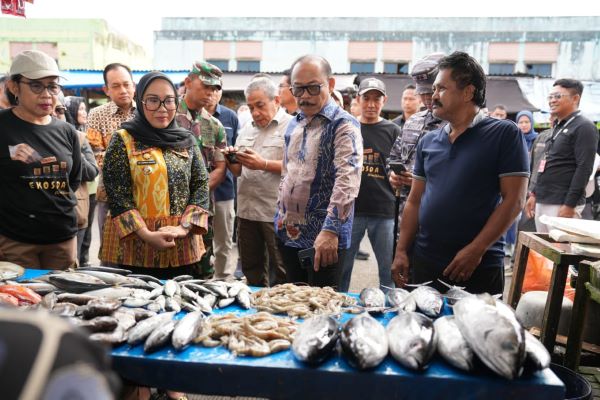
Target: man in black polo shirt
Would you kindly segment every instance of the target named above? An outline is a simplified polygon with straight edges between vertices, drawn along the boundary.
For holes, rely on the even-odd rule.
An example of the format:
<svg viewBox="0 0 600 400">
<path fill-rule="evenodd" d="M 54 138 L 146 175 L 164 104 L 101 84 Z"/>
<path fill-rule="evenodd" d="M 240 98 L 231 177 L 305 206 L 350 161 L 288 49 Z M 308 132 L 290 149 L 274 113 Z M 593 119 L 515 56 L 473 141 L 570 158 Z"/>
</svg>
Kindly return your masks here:
<svg viewBox="0 0 600 400">
<path fill-rule="evenodd" d="M 598 131 L 593 123 L 588 119 L 581 115 L 578 109 L 584 86 L 578 80 L 570 79 L 559 79 L 554 84 L 548 99 L 551 112 L 556 115 L 557 120 L 550 135 L 545 144 L 544 155 L 538 166 L 538 176 L 536 184 L 532 189 L 526 207 L 526 213 L 529 218 L 535 217 L 536 228 L 537 232 L 548 232 L 547 226 L 539 221 L 539 217 L 543 215 L 571 218 L 581 218 L 581 214 L 585 205 L 585 189 L 592 171 L 599 138 Z"/>
<path fill-rule="evenodd" d="M 397 285 L 403 286 L 409 278 L 414 284 L 432 280 L 442 291 L 442 285 L 436 282 L 438 278 L 463 286 L 471 293 L 502 293 L 504 284 L 503 265 L 504 254 L 502 237 L 523 207 L 529 173 L 527 150 L 523 136 L 514 123 L 486 117 L 482 110 L 485 100 L 485 75 L 480 65 L 466 53 L 456 52 L 440 60 L 438 73 L 434 83 L 433 116 L 448 121 L 448 125 L 430 132 L 418 141 L 411 190 L 404 209 L 400 234 L 392 269 L 392 277 Z M 409 250 L 413 254 L 409 262 Z"/>
</svg>

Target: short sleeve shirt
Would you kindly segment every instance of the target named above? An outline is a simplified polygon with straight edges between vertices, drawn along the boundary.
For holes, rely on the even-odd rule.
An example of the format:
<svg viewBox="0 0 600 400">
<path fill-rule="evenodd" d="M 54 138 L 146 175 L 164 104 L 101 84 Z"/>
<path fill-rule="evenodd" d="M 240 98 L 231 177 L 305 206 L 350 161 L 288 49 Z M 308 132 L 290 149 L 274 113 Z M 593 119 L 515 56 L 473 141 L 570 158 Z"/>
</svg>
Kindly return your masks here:
<svg viewBox="0 0 600 400">
<path fill-rule="evenodd" d="M 415 178 L 426 182 L 419 209 L 419 225 L 414 245 L 414 254 L 439 267 L 447 266 L 457 253 L 477 236 L 501 201 L 500 178 L 508 176 L 529 177 L 528 155 L 525 140 L 514 122 L 497 120 L 478 114 L 471 126 L 452 143 L 448 139 L 449 126 L 429 132 L 422 138 L 417 147 L 415 163 L 413 173 Z M 489 248 L 482 258 L 481 266 L 501 267 L 503 263 L 503 237 Z"/>
</svg>

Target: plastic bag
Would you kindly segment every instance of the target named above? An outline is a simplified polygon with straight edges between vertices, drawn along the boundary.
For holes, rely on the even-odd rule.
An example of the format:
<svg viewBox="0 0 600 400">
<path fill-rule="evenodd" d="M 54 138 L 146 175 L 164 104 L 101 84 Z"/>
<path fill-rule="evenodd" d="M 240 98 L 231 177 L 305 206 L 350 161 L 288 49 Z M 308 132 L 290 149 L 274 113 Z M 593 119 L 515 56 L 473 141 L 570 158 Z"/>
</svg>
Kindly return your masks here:
<svg viewBox="0 0 600 400">
<path fill-rule="evenodd" d="M 552 262 L 538 253 L 532 250 L 530 250 L 528 255 L 527 266 L 523 283 L 522 294 L 531 291 L 549 291 L 553 267 Z M 567 297 L 573 302 L 576 290 L 569 285 L 570 279 L 568 275 L 563 297 Z"/>
</svg>

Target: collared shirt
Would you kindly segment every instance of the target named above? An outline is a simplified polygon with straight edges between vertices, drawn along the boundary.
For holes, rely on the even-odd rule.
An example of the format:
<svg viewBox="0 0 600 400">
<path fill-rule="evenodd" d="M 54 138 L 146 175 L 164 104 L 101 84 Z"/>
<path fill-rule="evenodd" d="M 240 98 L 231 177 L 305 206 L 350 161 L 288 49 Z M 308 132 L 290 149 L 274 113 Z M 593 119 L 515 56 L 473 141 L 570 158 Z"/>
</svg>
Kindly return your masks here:
<svg viewBox="0 0 600 400">
<path fill-rule="evenodd" d="M 450 125 L 428 133 L 422 137 L 417 146 L 413 175 L 414 179 L 425 181 L 425 189 L 420 202 L 418 219 L 419 225 L 414 244 L 414 254 L 420 258 L 424 258 L 430 265 L 441 268 L 447 266 L 458 252 L 475 238 L 481 231 L 501 200 L 500 179 L 508 176 L 529 177 L 529 170 L 527 148 L 523 135 L 513 121 L 497 120 L 479 113 L 468 128 L 452 143 L 449 139 Z M 504 255 L 503 246 L 505 240 L 501 238 L 488 248 L 481 261 L 481 267 L 502 267 Z"/>
<path fill-rule="evenodd" d="M 198 112 L 189 109 L 183 97 L 180 101 L 176 116 L 175 118 L 178 126 L 190 130 L 197 139 L 197 142 L 202 154 L 205 165 L 209 173 L 213 170 L 216 162 L 225 161 L 224 155 L 220 150 L 225 149 L 227 145 L 225 129 L 219 120 L 212 116 L 203 108 Z M 210 191 L 210 211 L 214 215 L 214 191 Z"/>
<path fill-rule="evenodd" d="M 236 143 L 238 135 L 239 120 L 235 112 L 227 107 L 218 104 L 214 113 L 212 115 L 221 122 L 225 130 L 227 138 L 227 145 L 232 146 Z M 221 201 L 232 200 L 235 196 L 235 192 L 232 173 L 227 168 L 225 180 L 215 189 L 215 201 Z"/>
<path fill-rule="evenodd" d="M 86 136 L 95 155 L 97 164 L 100 170 L 96 201 L 107 201 L 106 194 L 102 180 L 102 169 L 105 152 L 110 142 L 113 133 L 120 128 L 121 124 L 133 118 L 135 114 L 136 107 L 134 102 L 128 112 L 124 112 L 112 101 L 90 110 L 88 117 Z"/>
<path fill-rule="evenodd" d="M 363 147 L 359 122 L 331 99 L 318 114 L 310 118 L 301 113 L 291 120 L 286 132 L 282 176 L 275 219 L 275 229 L 281 241 L 289 247 L 304 248 L 312 247 L 317 236 L 322 229 L 338 234 L 338 247 L 344 249 L 349 247 L 353 219 L 353 205 L 359 190 L 362 167 Z"/>
<path fill-rule="evenodd" d="M 242 167 L 241 174 L 237 181 L 238 199 L 237 215 L 242 218 L 254 221 L 268 222 L 273 221 L 277 200 L 279 184 L 282 176 L 276 173 L 260 170 L 252 170 L 248 168 Z M 253 121 L 245 125 L 240 132 L 236 144 L 240 151 L 251 149 L 267 160 L 282 161 L 285 142 L 284 136 L 288 125 L 292 118 L 281 106 L 272 121 L 264 128 L 257 127 Z"/>
</svg>

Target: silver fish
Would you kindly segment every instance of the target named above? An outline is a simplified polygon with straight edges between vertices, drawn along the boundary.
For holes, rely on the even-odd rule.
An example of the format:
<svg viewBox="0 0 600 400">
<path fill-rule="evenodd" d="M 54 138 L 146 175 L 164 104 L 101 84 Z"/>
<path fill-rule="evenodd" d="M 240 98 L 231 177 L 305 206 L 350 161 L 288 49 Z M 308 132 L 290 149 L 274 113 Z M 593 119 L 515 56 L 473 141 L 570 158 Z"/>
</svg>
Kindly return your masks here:
<svg viewBox="0 0 600 400">
<path fill-rule="evenodd" d="M 144 352 L 149 353 L 157 350 L 161 347 L 168 343 L 171 338 L 177 322 L 171 319 L 167 322 L 162 324 L 155 329 L 147 338 L 144 344 Z"/>
<path fill-rule="evenodd" d="M 489 295 L 485 298 L 472 296 L 461 299 L 454 306 L 454 313 L 457 324 L 463 336 L 467 341 L 474 352 L 483 363 L 497 374 L 508 379 L 514 379 L 520 375 L 525 357 L 525 337 L 524 330 L 509 307 L 499 301 L 495 302 Z"/>
<path fill-rule="evenodd" d="M 407 290 L 399 288 L 392 288 L 387 291 L 386 297 L 387 303 L 390 307 L 405 311 L 410 311 L 412 312 L 416 310 L 416 303 L 414 298 Z"/>
<path fill-rule="evenodd" d="M 144 299 L 131 297 L 127 297 L 123 302 L 122 306 L 133 308 L 143 307 L 147 305 L 153 301 L 150 299 Z"/>
<path fill-rule="evenodd" d="M 116 346 L 125 343 L 127 340 L 128 335 L 126 331 L 118 327 L 112 332 L 108 333 L 103 332 L 101 333 L 94 333 L 89 336 L 90 340 Z"/>
<path fill-rule="evenodd" d="M 181 293 L 182 298 L 189 301 L 194 301 L 199 297 L 198 294 L 184 285 L 180 285 Z"/>
<path fill-rule="evenodd" d="M 79 306 L 75 304 L 71 303 L 62 302 L 60 303 L 56 303 L 52 309 L 51 312 L 60 316 L 67 317 L 71 317 L 75 316 L 79 308 Z"/>
<path fill-rule="evenodd" d="M 196 312 L 191 312 L 187 314 L 181 319 L 177 323 L 173 332 L 171 340 L 173 347 L 177 350 L 182 350 L 192 342 L 197 336 L 202 327 L 205 322 L 204 314 L 198 311 Z"/>
<path fill-rule="evenodd" d="M 84 328 L 93 333 L 100 332 L 110 332 L 114 331 L 117 327 L 119 322 L 115 317 L 109 316 L 102 316 L 87 320 L 73 319 L 75 324 L 80 327 Z M 77 322 L 74 321 L 77 320 Z"/>
<path fill-rule="evenodd" d="M 225 283 L 220 281 L 209 281 L 211 282 L 206 282 L 204 283 L 204 287 L 208 288 L 209 290 L 213 291 L 213 293 L 222 298 L 224 298 L 228 297 L 228 289 Z"/>
<path fill-rule="evenodd" d="M 525 331 L 525 339 L 526 361 L 526 367 L 530 369 L 537 370 L 541 370 L 549 367 L 551 362 L 551 356 L 547 349 L 543 345 L 535 336 L 528 331 Z"/>
<path fill-rule="evenodd" d="M 144 298 L 148 298 L 150 292 L 140 289 L 129 288 L 123 287 L 109 287 L 107 288 L 101 289 L 84 292 L 83 294 L 90 296 L 98 297 L 111 298 L 124 298 L 129 297 Z"/>
<path fill-rule="evenodd" d="M 411 292 L 411 296 L 414 298 L 418 309 L 424 314 L 430 317 L 435 318 L 439 316 L 441 312 L 443 304 L 443 298 L 440 292 L 434 288 L 427 286 L 423 285 L 418 287 Z"/>
<path fill-rule="evenodd" d="M 112 313 L 112 317 L 116 318 L 118 322 L 118 329 L 121 329 L 126 332 L 127 331 L 134 326 L 135 326 L 137 321 L 135 313 L 133 309 L 121 308 Z"/>
<path fill-rule="evenodd" d="M 104 316 L 112 314 L 116 310 L 121 306 L 122 302 L 116 299 L 109 299 L 98 298 L 89 301 L 86 305 L 82 307 L 82 314 L 84 318 L 88 319 L 99 316 Z"/>
<path fill-rule="evenodd" d="M 34 291 L 40 295 L 43 296 L 49 293 L 57 291 L 58 289 L 56 286 L 50 283 L 44 282 L 34 282 L 26 283 L 16 282 L 17 285 L 26 287 Z"/>
<path fill-rule="evenodd" d="M 361 290 L 360 296 L 361 304 L 368 308 L 381 308 L 385 307 L 385 294 L 381 289 L 377 288 L 365 288 Z"/>
<path fill-rule="evenodd" d="M 326 315 L 317 315 L 305 320 L 297 329 L 292 345 L 292 351 L 295 357 L 301 361 L 312 364 L 317 364 L 323 362 L 332 352 L 336 345 L 339 335 L 339 324 L 333 317 Z"/>
<path fill-rule="evenodd" d="M 218 308 L 224 308 L 232 304 L 235 300 L 235 298 L 223 298 L 218 301 Z"/>
<path fill-rule="evenodd" d="M 91 266 L 87 267 L 80 267 L 74 270 L 79 272 L 88 271 L 98 271 L 102 272 L 113 273 L 123 275 L 130 275 L 132 271 L 125 269 L 112 267 L 100 266 Z"/>
<path fill-rule="evenodd" d="M 134 308 L 124 307 L 124 306 L 120 308 L 116 311 L 122 311 L 127 312 L 134 315 L 135 321 L 140 321 L 154 316 L 157 315 L 156 312 L 151 311 L 143 308 L 137 308 L 139 307 Z"/>
<path fill-rule="evenodd" d="M 462 287 L 451 285 L 439 279 L 437 280 L 449 289 L 446 292 L 443 296 L 446 300 L 449 305 L 452 305 L 462 298 L 474 295 L 464 290 L 464 287 Z"/>
<path fill-rule="evenodd" d="M 176 300 L 178 298 L 176 297 L 167 297 L 166 300 L 165 309 L 168 311 L 173 311 L 177 313 L 181 311 L 181 307 L 180 303 Z"/>
<path fill-rule="evenodd" d="M 215 295 L 211 293 L 212 294 L 206 294 L 203 298 L 204 302 L 205 301 L 209 308 L 213 308 L 217 302 L 217 298 Z"/>
<path fill-rule="evenodd" d="M 64 293 L 59 293 L 57 297 L 58 302 L 68 302 L 73 303 L 79 305 L 85 305 L 91 300 L 98 298 L 99 297 L 84 294 Z"/>
<path fill-rule="evenodd" d="M 457 326 L 454 316 L 444 316 L 437 319 L 434 323 L 435 337 L 438 353 L 448 362 L 452 365 L 462 370 L 469 371 L 473 369 L 474 356 L 473 352 Z"/>
<path fill-rule="evenodd" d="M 386 330 L 389 346 L 390 353 L 394 359 L 404 366 L 414 370 L 422 370 L 426 368 L 436 349 L 433 324 L 431 320 L 422 314 L 414 312 L 400 312 L 387 325 Z"/>
<path fill-rule="evenodd" d="M 100 279 L 89 275 L 81 273 L 67 272 L 61 272 L 63 273 L 53 274 L 49 276 L 49 282 L 60 289 L 70 292 L 79 293 L 108 287 L 111 286 Z"/>
<path fill-rule="evenodd" d="M 164 324 L 172 319 L 175 313 L 170 311 L 169 313 L 165 313 L 159 314 L 153 317 L 138 322 L 135 326 L 130 329 L 127 341 L 129 345 L 134 345 L 139 343 L 143 341 L 159 326 Z"/>
<path fill-rule="evenodd" d="M 55 292 L 51 292 L 47 294 L 42 298 L 41 304 L 45 309 L 51 310 L 58 301 L 58 297 L 56 293 Z"/>
<path fill-rule="evenodd" d="M 251 305 L 251 301 L 250 292 L 249 292 L 245 290 L 241 290 L 236 294 L 235 298 L 240 307 L 244 309 L 249 309 Z"/>
<path fill-rule="evenodd" d="M 342 328 L 341 337 L 341 343 L 343 352 L 350 364 L 359 369 L 366 369 L 376 367 L 384 359 L 388 352 L 388 341 L 385 328 L 376 320 L 367 313 L 363 313 L 346 322 Z"/>
<path fill-rule="evenodd" d="M 163 290 L 164 295 L 167 296 L 171 297 L 175 295 L 178 289 L 178 283 L 172 280 L 167 280 L 164 285 Z"/>
</svg>

